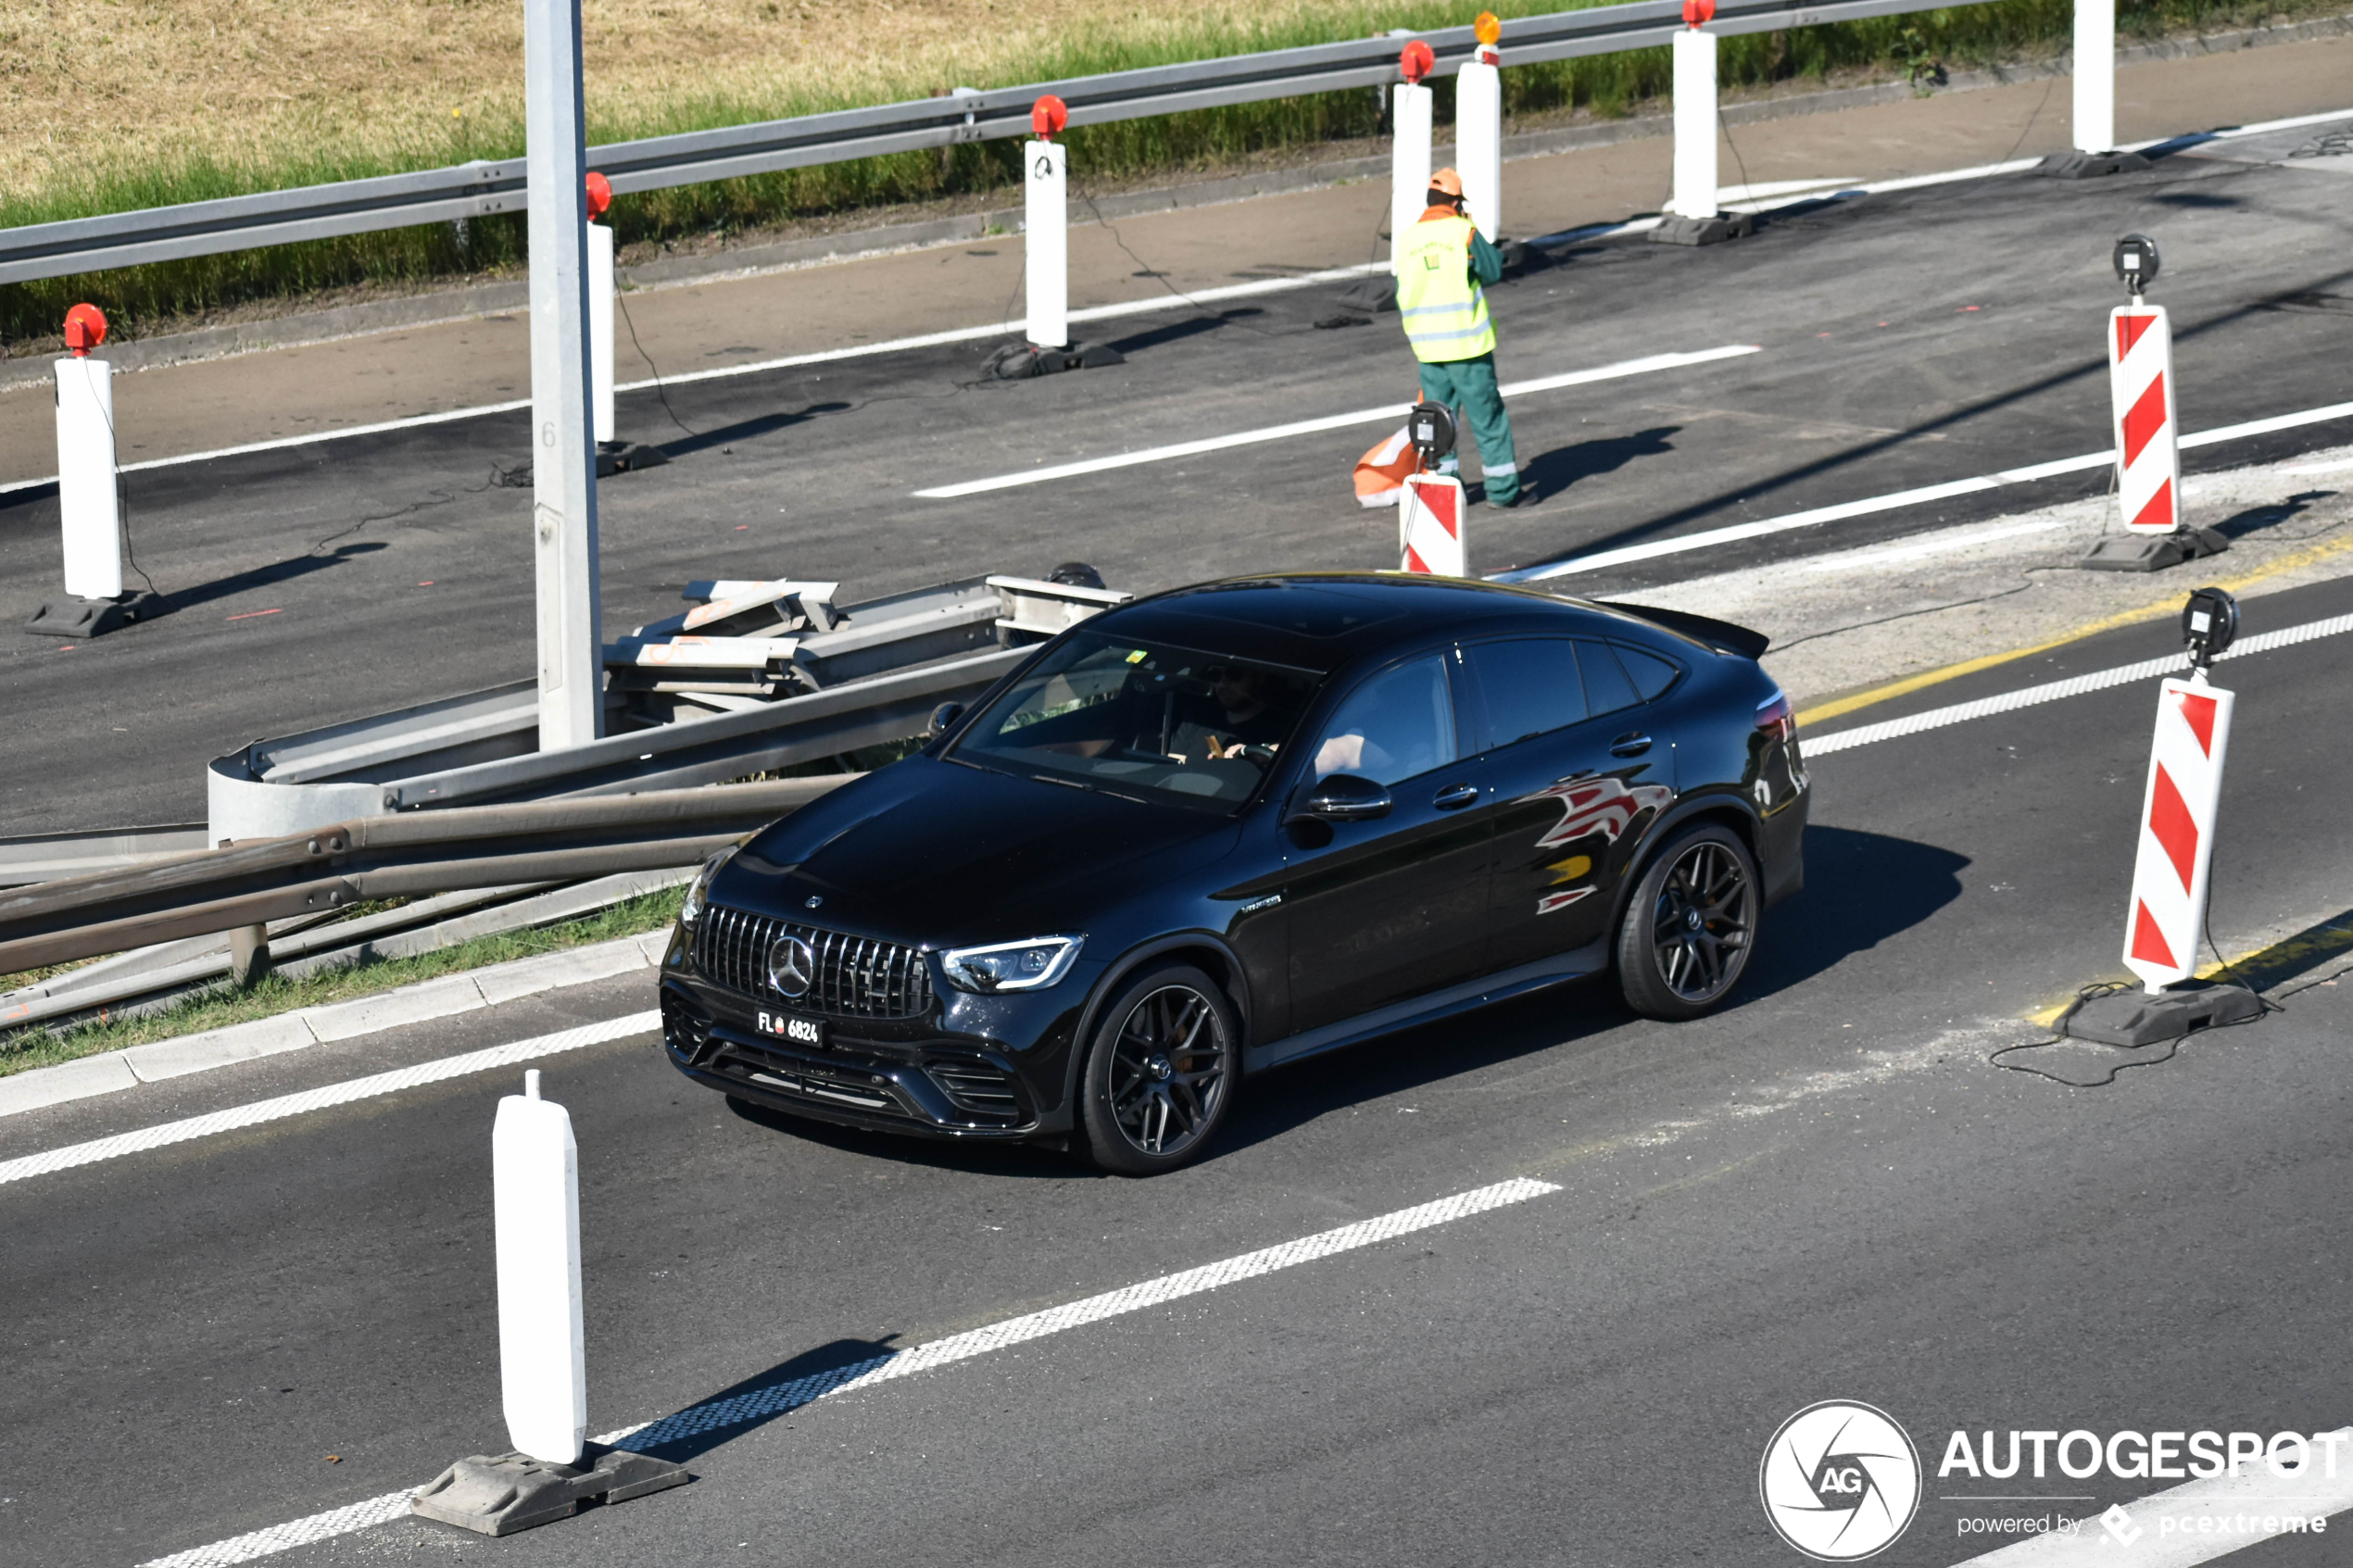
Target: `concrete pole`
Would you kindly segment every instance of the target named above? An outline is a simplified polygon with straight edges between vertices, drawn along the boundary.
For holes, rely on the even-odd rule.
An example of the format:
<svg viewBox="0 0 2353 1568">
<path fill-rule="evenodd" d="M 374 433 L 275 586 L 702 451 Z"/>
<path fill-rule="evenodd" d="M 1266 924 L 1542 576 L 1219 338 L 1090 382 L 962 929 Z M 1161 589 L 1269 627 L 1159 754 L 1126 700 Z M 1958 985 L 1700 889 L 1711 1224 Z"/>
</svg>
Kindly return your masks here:
<svg viewBox="0 0 2353 1568">
<path fill-rule="evenodd" d="M 1499 66 L 1473 61 L 1459 68 L 1456 93 L 1456 161 L 1463 184 L 1466 214 L 1485 238 L 1493 243 L 1500 235 L 1501 157 L 1501 88 Z"/>
<path fill-rule="evenodd" d="M 1718 88 L 1717 38 L 1700 28 L 1688 27 L 1674 35 L 1672 47 L 1673 194 L 1668 209 L 1674 215 L 1700 220 L 1718 214 L 1718 170 L 1717 92 Z"/>
<path fill-rule="evenodd" d="M 2075 0 L 2073 32 L 2072 130 L 2075 149 L 2087 153 L 2108 152 L 2116 147 L 2114 119 L 2114 59 L 2115 0 Z"/>
<path fill-rule="evenodd" d="M 110 365 L 105 360 L 74 356 L 55 361 L 59 500 L 65 592 L 83 599 L 117 599 L 122 595 L 120 526 L 117 483 L 117 447 L 112 418 Z"/>
<path fill-rule="evenodd" d="M 1425 210 L 1432 171 L 1433 90 L 1416 83 L 1400 82 L 1394 88 L 1392 105 L 1392 195 L 1390 223 L 1392 270 L 1404 236 Z"/>
<path fill-rule="evenodd" d="M 615 439 L 614 384 L 616 293 L 613 230 L 591 221 L 586 228 L 587 286 L 594 438 L 599 445 Z"/>
<path fill-rule="evenodd" d="M 602 721 L 597 494 L 590 386 L 585 141 L 579 0 L 524 0 L 532 363 L 535 554 L 536 570 L 540 749 L 548 750 L 584 744 L 600 735 Z"/>
<path fill-rule="evenodd" d="M 1025 232 L 1027 342 L 1038 347 L 1063 347 L 1069 344 L 1068 324 L 1066 148 L 1061 144 L 1040 140 L 1024 144 L 1026 180 Z"/>
</svg>

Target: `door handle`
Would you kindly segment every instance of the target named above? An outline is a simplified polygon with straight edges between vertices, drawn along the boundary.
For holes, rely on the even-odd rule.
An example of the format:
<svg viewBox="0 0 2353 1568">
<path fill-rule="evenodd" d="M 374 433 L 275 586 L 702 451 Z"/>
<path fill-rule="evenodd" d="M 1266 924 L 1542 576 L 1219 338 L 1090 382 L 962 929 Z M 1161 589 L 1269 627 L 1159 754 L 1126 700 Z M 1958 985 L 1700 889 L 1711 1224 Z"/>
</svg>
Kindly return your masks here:
<svg viewBox="0 0 2353 1568">
<path fill-rule="evenodd" d="M 1461 809 L 1476 802 L 1480 793 L 1479 787 L 1474 784 L 1463 783 L 1443 787 L 1433 799 L 1433 806 L 1440 809 L 1451 810 Z"/>
<path fill-rule="evenodd" d="M 1610 753 L 1615 757 L 1629 758 L 1642 755 L 1651 747 L 1652 740 L 1649 735 L 1637 732 L 1630 732 L 1617 738 L 1610 746 Z"/>
</svg>

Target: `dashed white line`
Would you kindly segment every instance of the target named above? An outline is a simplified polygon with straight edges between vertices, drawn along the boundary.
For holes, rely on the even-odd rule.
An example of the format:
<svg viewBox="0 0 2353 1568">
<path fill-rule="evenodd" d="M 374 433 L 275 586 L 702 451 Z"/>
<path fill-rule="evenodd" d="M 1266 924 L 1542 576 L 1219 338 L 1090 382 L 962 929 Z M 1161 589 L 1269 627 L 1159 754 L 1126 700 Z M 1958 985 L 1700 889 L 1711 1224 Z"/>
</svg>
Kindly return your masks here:
<svg viewBox="0 0 2353 1568">
<path fill-rule="evenodd" d="M 1562 1190 L 1556 1183 L 1516 1178 L 971 1330 L 896 1352 L 692 1407 L 598 1437 L 596 1442 L 645 1451 L 710 1432 L 762 1421 L 818 1400 L 914 1374 L 1447 1223 Z M 404 1490 L 155 1560 L 140 1568 L 222 1568 L 389 1522 L 406 1513 L 412 1492 Z"/>
<path fill-rule="evenodd" d="M 2045 683 L 1972 701 L 1950 705 L 1909 716 L 1806 738 L 1801 746 L 1807 759 L 1846 749 L 2183 671 L 2187 655 L 2173 655 Z M 2353 631 L 2353 615 L 2345 615 L 2243 638 L 2220 658 L 2225 660 Z"/>
<path fill-rule="evenodd" d="M 919 498 L 945 499 L 1198 455 L 1355 426 L 1402 420 L 1413 405 L 1394 404 L 1324 417 L 939 486 L 912 493 Z M 1498 390 L 1507 398 L 1571 386 L 1686 367 L 1760 352 L 1758 345 L 1733 345 L 1695 352 L 1661 354 L 1590 369 L 1504 384 Z"/>
<path fill-rule="evenodd" d="M 606 1021 L 101 1138 L 0 1162 L 0 1185 L 90 1164 L 369 1098 L 496 1068 L 535 1060 L 660 1029 L 660 1012 L 650 1010 Z"/>
</svg>

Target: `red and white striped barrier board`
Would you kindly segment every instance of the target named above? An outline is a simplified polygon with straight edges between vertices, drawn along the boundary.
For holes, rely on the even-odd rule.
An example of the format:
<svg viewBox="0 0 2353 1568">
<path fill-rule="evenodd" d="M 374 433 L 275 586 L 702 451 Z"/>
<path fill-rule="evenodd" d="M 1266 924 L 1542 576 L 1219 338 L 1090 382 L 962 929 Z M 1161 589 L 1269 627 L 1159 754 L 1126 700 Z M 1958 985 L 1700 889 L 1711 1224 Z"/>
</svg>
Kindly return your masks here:
<svg viewBox="0 0 2353 1568">
<path fill-rule="evenodd" d="M 2160 307 L 2135 305 L 2118 307 L 2112 312 L 2108 346 L 2120 497 L 2124 523 L 2133 531 L 2150 533 L 2171 533 L 2179 524 L 2180 473 L 2170 326 L 2166 311 Z"/>
<path fill-rule="evenodd" d="M 1463 487 L 1457 478 L 1434 472 L 1407 475 L 1399 500 L 1401 530 L 1401 571 L 1453 577 L 1469 576 L 1464 529 L 1465 502 Z"/>
<path fill-rule="evenodd" d="M 2169 678 L 2163 682 L 2142 814 L 2123 961 L 2152 991 L 2194 976 L 2204 935 L 2212 842 L 2234 694 L 2196 679 Z"/>
</svg>

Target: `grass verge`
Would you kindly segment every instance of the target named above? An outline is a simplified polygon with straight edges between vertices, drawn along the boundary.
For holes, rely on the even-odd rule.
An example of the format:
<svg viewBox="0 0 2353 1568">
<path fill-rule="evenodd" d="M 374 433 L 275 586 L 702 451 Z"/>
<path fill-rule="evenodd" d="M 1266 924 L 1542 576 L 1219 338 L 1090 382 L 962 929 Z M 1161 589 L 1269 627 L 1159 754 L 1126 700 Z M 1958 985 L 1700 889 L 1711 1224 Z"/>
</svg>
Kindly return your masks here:
<svg viewBox="0 0 2353 1568">
<path fill-rule="evenodd" d="M 925 96 L 950 83 L 991 87 L 1349 38 L 1399 26 L 1422 31 L 1465 23 L 1488 6 L 1507 17 L 1563 9 L 1562 0 L 1296 0 L 1253 12 L 1147 4 L 1113 20 L 1090 14 L 1070 28 L 1026 30 L 959 20 L 965 31 L 864 56 L 853 72 L 719 69 L 639 82 L 591 54 L 590 140 L 621 140 Z M 88 153 L 0 189 L 0 228 L 522 154 L 522 132 L 503 44 L 488 39 L 474 53 L 503 67 L 495 91 L 424 80 L 417 90 L 471 97 L 475 107 L 430 122 L 359 115 L 331 134 L 292 122 L 273 139 L 209 144 L 197 123 L 178 140 L 121 129 L 115 154 Z M 404 285 L 514 270 L 524 259 L 521 214 L 314 242 L 0 287 L 0 339 L 13 354 L 53 348 L 65 308 L 84 297 L 102 305 L 126 338 L 258 299 L 301 298 L 363 284 Z M 623 245 L 717 238 L 790 221 L 1013 188 L 1019 181 L 1017 144 L 997 141 L 640 194 L 616 202 L 614 221 Z M 2070 37 L 2072 0 L 1998 0 L 1990 4 L 1724 39 L 1720 56 L 1724 84 L 1736 90 L 1867 69 L 1927 82 L 1940 67 L 1971 67 L 2054 54 Z M 1381 134 L 1380 94 L 1358 90 L 1080 128 L 1067 135 L 1081 184 L 1207 170 L 1275 149 Z M 1665 48 L 1505 69 L 1506 120 L 1578 112 L 1615 117 L 1665 94 L 1671 76 Z M 2122 0 L 2118 31 L 2128 40 L 2284 21 L 2341 11 L 2343 0 Z M 717 39 L 722 65 L 742 59 Z"/>
<path fill-rule="evenodd" d="M 481 936 L 428 953 L 358 963 L 291 979 L 274 974 L 243 993 L 224 985 L 195 993 L 153 1013 L 94 1021 L 57 1031 L 35 1027 L 0 1036 L 0 1077 L 114 1050 L 274 1016 L 303 1008 L 381 993 L 407 985 L 511 960 L 665 928 L 675 919 L 685 888 L 672 887 L 634 897 L 590 915 L 546 926 Z"/>
</svg>

